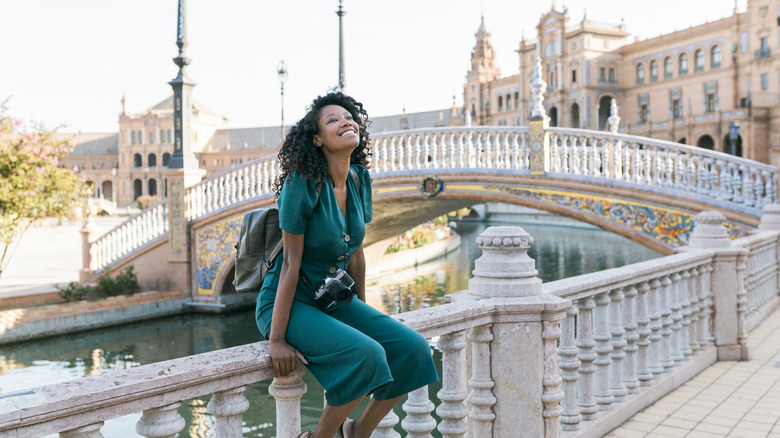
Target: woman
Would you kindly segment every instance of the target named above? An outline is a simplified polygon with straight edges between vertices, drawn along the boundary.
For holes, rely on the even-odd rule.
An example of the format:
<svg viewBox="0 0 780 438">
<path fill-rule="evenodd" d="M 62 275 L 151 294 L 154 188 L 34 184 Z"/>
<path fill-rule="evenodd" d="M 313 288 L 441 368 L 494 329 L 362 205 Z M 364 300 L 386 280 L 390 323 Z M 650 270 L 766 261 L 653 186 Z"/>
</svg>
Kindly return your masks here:
<svg viewBox="0 0 780 438">
<path fill-rule="evenodd" d="M 325 389 L 327 404 L 315 431 L 300 434 L 305 438 L 332 438 L 337 431 L 344 438 L 368 437 L 384 417 L 405 394 L 438 379 L 427 341 L 414 331 L 365 304 L 365 258 L 362 244 L 366 224 L 372 220 L 371 180 L 367 169 L 369 153 L 368 116 L 361 103 L 340 92 L 333 92 L 314 100 L 308 112 L 288 133 L 279 154 L 281 174 L 274 187 L 277 196 L 284 249 L 265 278 L 257 303 L 256 316 L 259 329 L 269 341 L 269 351 L 277 377 L 285 376 L 295 369 L 296 359 L 300 359 Z M 355 282 L 337 304 L 315 301 L 315 295 L 326 282 L 331 286 L 337 276 L 347 287 L 350 281 L 340 273 L 344 270 Z M 366 395 L 373 395 L 362 415 L 355 421 L 347 418 Z"/>
</svg>

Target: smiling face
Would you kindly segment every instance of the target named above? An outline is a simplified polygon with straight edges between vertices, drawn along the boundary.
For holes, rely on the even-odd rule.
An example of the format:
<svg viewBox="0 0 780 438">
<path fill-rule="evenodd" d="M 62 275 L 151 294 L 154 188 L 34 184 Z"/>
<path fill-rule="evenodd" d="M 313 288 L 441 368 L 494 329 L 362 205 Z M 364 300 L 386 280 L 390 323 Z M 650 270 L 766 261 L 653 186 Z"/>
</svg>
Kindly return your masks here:
<svg viewBox="0 0 780 438">
<path fill-rule="evenodd" d="M 318 122 L 319 133 L 313 136 L 313 142 L 315 146 L 323 148 L 323 151 L 333 152 L 342 151 L 349 151 L 350 154 L 360 143 L 359 130 L 359 125 L 353 118 L 352 114 L 344 108 L 338 105 L 327 105 L 320 110 Z"/>
</svg>

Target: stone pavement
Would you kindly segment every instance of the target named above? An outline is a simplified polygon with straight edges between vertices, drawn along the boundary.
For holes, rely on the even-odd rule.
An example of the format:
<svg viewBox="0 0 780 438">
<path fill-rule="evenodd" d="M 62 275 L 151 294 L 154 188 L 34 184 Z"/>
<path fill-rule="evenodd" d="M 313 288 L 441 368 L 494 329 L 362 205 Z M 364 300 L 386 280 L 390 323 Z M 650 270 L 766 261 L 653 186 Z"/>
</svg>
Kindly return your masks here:
<svg viewBox="0 0 780 438">
<path fill-rule="evenodd" d="M 605 436 L 618 438 L 665 437 L 707 438 L 726 437 L 752 438 L 765 437 L 780 438 L 780 307 L 749 335 L 751 360 L 738 362 L 718 362 L 649 407 L 640 412 Z"/>
</svg>

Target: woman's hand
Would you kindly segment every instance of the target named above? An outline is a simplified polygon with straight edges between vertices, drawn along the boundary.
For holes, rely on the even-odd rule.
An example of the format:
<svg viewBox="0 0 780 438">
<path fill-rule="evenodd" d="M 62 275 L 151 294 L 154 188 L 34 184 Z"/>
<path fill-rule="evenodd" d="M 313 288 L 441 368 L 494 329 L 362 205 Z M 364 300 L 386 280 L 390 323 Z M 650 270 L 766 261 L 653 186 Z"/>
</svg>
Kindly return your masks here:
<svg viewBox="0 0 780 438">
<path fill-rule="evenodd" d="M 308 365 L 308 362 L 303 355 L 296 349 L 290 345 L 283 339 L 271 340 L 269 342 L 269 354 L 273 364 L 276 378 L 285 377 L 290 373 L 296 369 L 296 359 L 299 359 L 304 364 Z"/>
</svg>

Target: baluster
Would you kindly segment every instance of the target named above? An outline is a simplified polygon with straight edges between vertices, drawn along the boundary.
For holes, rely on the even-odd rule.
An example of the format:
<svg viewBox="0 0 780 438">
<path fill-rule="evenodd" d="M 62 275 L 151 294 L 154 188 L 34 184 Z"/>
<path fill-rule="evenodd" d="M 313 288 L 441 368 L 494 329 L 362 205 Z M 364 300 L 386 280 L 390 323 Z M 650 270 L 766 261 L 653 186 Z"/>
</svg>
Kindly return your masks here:
<svg viewBox="0 0 780 438">
<path fill-rule="evenodd" d="M 636 171 L 633 164 L 635 159 L 636 151 L 630 144 L 626 144 L 622 146 L 623 156 L 622 154 L 623 163 L 622 176 L 624 181 L 631 181 L 634 177 L 633 175 Z"/>
<path fill-rule="evenodd" d="M 651 343 L 649 338 L 652 332 L 649 326 L 650 320 L 648 317 L 648 308 L 647 293 L 650 288 L 647 282 L 642 282 L 637 286 L 636 309 L 636 318 L 638 339 L 637 342 L 638 349 L 636 355 L 636 376 L 641 386 L 649 386 L 653 377 L 648 367 L 648 349 Z"/>
<path fill-rule="evenodd" d="M 431 438 L 431 432 L 436 428 L 436 421 L 431 415 L 435 407 L 429 399 L 428 392 L 428 387 L 427 385 L 410 392 L 407 400 L 402 407 L 407 414 L 401 424 L 403 429 L 408 433 L 408 438 Z"/>
<path fill-rule="evenodd" d="M 442 388 L 437 394 L 442 404 L 435 410 L 442 420 L 438 428 L 443 438 L 451 438 L 464 437 L 468 429 L 466 419 L 468 409 L 464 402 L 467 395 L 461 364 L 462 354 L 466 345 L 465 332 L 461 330 L 450 334 L 441 335 L 437 343 L 438 348 L 442 351 Z"/>
<path fill-rule="evenodd" d="M 471 343 L 472 355 L 472 377 L 469 382 L 471 393 L 468 400 L 470 407 L 469 415 L 472 429 L 468 436 L 479 437 L 491 437 L 495 415 L 491 408 L 498 402 L 492 391 L 494 384 L 491 374 L 490 342 L 494 339 L 489 324 L 469 329 L 468 334 L 468 339 Z"/>
<path fill-rule="evenodd" d="M 690 278 L 691 278 L 689 270 L 684 270 L 680 272 L 681 280 L 677 285 L 678 301 L 680 308 L 681 319 L 680 323 L 681 327 L 679 334 L 678 347 L 680 353 L 684 359 L 689 359 L 693 352 L 689 343 L 692 310 L 691 309 L 691 303 L 689 299 L 689 291 L 692 287 Z"/>
<path fill-rule="evenodd" d="M 701 312 L 703 303 L 699 295 L 702 285 L 701 270 L 696 267 L 690 269 L 691 282 L 687 292 L 691 304 L 690 308 L 691 314 L 691 319 L 689 329 L 689 344 L 693 356 L 697 355 L 703 346 L 698 342 L 701 336 L 700 331 L 700 326 Z"/>
<path fill-rule="evenodd" d="M 513 144 L 516 134 L 508 132 L 504 134 L 503 141 L 503 150 L 504 152 L 502 158 L 502 167 L 510 170 L 513 166 L 512 160 L 513 150 Z"/>
<path fill-rule="evenodd" d="M 660 333 L 662 337 L 660 345 L 660 361 L 665 370 L 672 368 L 675 364 L 672 358 L 672 327 L 673 321 L 671 317 L 672 313 L 669 300 L 670 296 L 669 287 L 671 281 L 668 274 L 660 278 L 661 287 L 658 292 L 659 298 L 658 302 L 661 315 L 661 323 L 662 325 Z"/>
<path fill-rule="evenodd" d="M 591 139 L 593 149 L 592 160 L 592 164 L 591 168 L 592 176 L 597 177 L 604 176 L 608 177 L 610 176 L 604 173 L 605 169 L 604 164 L 609 162 L 604 160 L 605 148 L 603 139 L 600 145 L 599 140 L 595 138 Z"/>
<path fill-rule="evenodd" d="M 543 361 L 544 365 L 542 382 L 543 386 L 542 401 L 544 406 L 542 413 L 545 424 L 545 435 L 549 437 L 558 437 L 560 433 L 560 419 L 562 411 L 560 404 L 564 399 L 564 393 L 561 388 L 562 379 L 560 375 L 560 371 L 556 345 L 561 335 L 561 331 L 558 320 L 551 321 L 542 321 L 543 328 L 542 329 L 543 349 L 544 355 Z"/>
<path fill-rule="evenodd" d="M 596 368 L 593 362 L 598 356 L 594 349 L 596 343 L 593 338 L 593 310 L 595 307 L 595 303 L 591 296 L 579 300 L 577 306 L 579 311 L 579 315 L 577 319 L 577 338 L 575 343 L 579 349 L 578 358 L 582 364 L 579 369 L 580 377 L 578 381 L 578 404 L 583 420 L 594 420 L 598 411 L 597 403 L 594 397 L 595 388 L 594 381 L 594 375 Z"/>
<path fill-rule="evenodd" d="M 703 309 L 703 313 L 701 317 L 702 325 L 700 344 L 708 346 L 713 346 L 715 341 L 712 316 L 714 313 L 714 303 L 711 285 L 711 272 L 714 270 L 711 261 L 703 267 L 704 271 L 702 278 L 702 289 L 704 304 Z"/>
<path fill-rule="evenodd" d="M 397 170 L 404 170 L 403 166 L 404 156 L 404 150 L 403 137 L 395 137 L 393 138 L 395 145 L 394 151 L 395 153 L 396 159 L 394 162 L 394 170 L 396 170 L 395 164 L 397 166 Z"/>
<path fill-rule="evenodd" d="M 475 134 L 471 131 L 465 133 L 467 137 L 466 141 L 467 159 L 467 163 L 468 167 L 476 167 L 476 163 L 477 159 L 474 143 L 472 139 Z"/>
<path fill-rule="evenodd" d="M 649 338 L 650 342 L 648 360 L 649 362 L 648 367 L 654 378 L 658 380 L 663 372 L 663 365 L 661 364 L 662 352 L 662 339 L 661 330 L 663 326 L 661 320 L 661 307 L 659 301 L 659 295 L 661 295 L 661 282 L 657 279 L 653 279 L 649 284 L 650 289 L 648 293 L 648 309 L 650 321 L 649 327 L 651 331 Z"/>
<path fill-rule="evenodd" d="M 588 139 L 585 137 L 580 137 L 579 139 L 581 148 L 580 173 L 581 174 L 586 176 L 589 175 L 589 165 L 590 161 L 589 160 Z"/>
<path fill-rule="evenodd" d="M 623 381 L 624 373 L 624 365 L 623 360 L 627 354 L 623 350 L 627 343 L 623 336 L 626 330 L 623 328 L 624 320 L 622 305 L 625 297 L 621 287 L 620 288 L 610 291 L 609 296 L 611 303 L 608 308 L 609 312 L 609 331 L 612 337 L 611 344 L 612 346 L 610 372 L 610 389 L 615 401 L 618 402 L 622 401 L 627 393 L 627 389 Z"/>
<path fill-rule="evenodd" d="M 577 388 L 579 375 L 577 371 L 581 364 L 577 357 L 578 349 L 575 343 L 575 320 L 579 311 L 575 302 L 568 310 L 565 318 L 561 323 L 561 333 L 560 346 L 557 352 L 561 358 L 559 365 L 562 371 L 562 389 L 565 395 L 562 405 L 563 409 L 560 421 L 564 431 L 579 430 L 582 417 L 577 404 L 578 395 Z"/>
<path fill-rule="evenodd" d="M 173 438 L 185 427 L 185 420 L 178 412 L 178 408 L 182 405 L 179 401 L 168 405 L 143 411 L 142 417 L 137 423 L 135 428 L 137 433 L 147 438 Z"/>
<path fill-rule="evenodd" d="M 599 406 L 599 411 L 610 410 L 615 397 L 610 390 L 610 375 L 609 375 L 611 360 L 610 354 L 613 348 L 609 341 L 611 337 L 608 328 L 608 306 L 610 302 L 610 296 L 606 293 L 601 293 L 595 297 L 596 307 L 593 314 L 594 324 L 594 331 L 593 338 L 596 342 L 595 350 L 598 356 L 594 363 L 596 365 L 595 378 L 595 399 Z"/>
<path fill-rule="evenodd" d="M 401 438 L 400 434 L 393 429 L 399 423 L 399 417 L 395 414 L 394 410 L 391 409 L 385 417 L 381 420 L 379 424 L 373 433 L 372 432 L 371 438 Z"/>
<path fill-rule="evenodd" d="M 479 155 L 478 160 L 478 167 L 485 168 L 489 168 L 491 164 L 493 155 L 493 151 L 495 140 L 495 133 L 485 132 L 481 133 L 478 142 L 478 151 Z"/>
<path fill-rule="evenodd" d="M 624 292 L 625 298 L 623 302 L 623 327 L 625 331 L 624 339 L 626 344 L 623 350 L 625 354 L 623 365 L 623 374 L 622 379 L 628 394 L 637 394 L 640 384 L 636 374 L 636 353 L 638 350 L 637 342 L 640 336 L 637 331 L 638 325 L 635 316 L 636 299 L 635 298 L 638 294 L 638 290 L 635 286 L 631 285 L 624 288 Z"/>
<path fill-rule="evenodd" d="M 285 377 L 278 378 L 274 378 L 268 390 L 269 394 L 275 398 L 276 402 L 276 436 L 281 437 L 290 437 L 297 436 L 300 432 L 301 427 L 300 406 L 300 400 L 307 390 L 307 386 L 303 381 L 302 377 L 305 371 L 299 363 L 296 369 Z"/>
<path fill-rule="evenodd" d="M 104 424 L 104 422 L 100 422 L 72 429 L 65 431 L 59 433 L 59 438 L 102 438 L 105 436 L 99 431 Z"/>
<path fill-rule="evenodd" d="M 571 137 L 567 136 L 566 140 L 562 143 L 561 148 L 561 167 L 560 172 L 567 174 L 571 172 L 571 166 L 570 159 L 571 161 L 570 152 Z"/>
<path fill-rule="evenodd" d="M 753 181 L 754 171 L 746 166 L 742 164 L 743 180 L 743 198 L 746 205 L 752 206 L 757 205 L 756 198 L 754 198 L 754 183 Z"/>
<path fill-rule="evenodd" d="M 674 272 L 669 278 L 671 282 L 667 290 L 668 301 L 671 312 L 670 317 L 672 324 L 670 327 L 672 331 L 670 335 L 670 357 L 677 365 L 682 361 L 684 357 L 682 353 L 683 348 L 680 343 L 682 327 L 681 323 L 683 316 L 681 313 L 681 304 L 679 301 L 679 294 L 678 290 L 681 286 L 681 276 L 679 272 Z"/>
<path fill-rule="evenodd" d="M 430 148 L 431 152 L 431 160 L 426 162 L 426 168 L 439 168 L 440 153 L 439 152 L 440 146 L 439 146 L 440 134 L 435 134 L 432 138 L 427 134 L 425 138 L 426 144 L 426 148 Z"/>
<path fill-rule="evenodd" d="M 736 267 L 737 275 L 737 321 L 738 332 L 737 335 L 738 343 L 742 349 L 742 359 L 748 359 L 747 354 L 748 354 L 747 347 L 748 337 L 746 325 L 747 309 L 747 292 L 744 287 L 745 282 L 746 258 L 747 258 L 745 254 L 740 254 L 737 258 L 737 263 Z"/>
<path fill-rule="evenodd" d="M 560 146 L 565 140 L 565 136 L 553 133 L 549 137 L 549 146 L 551 150 L 551 168 L 553 172 L 560 172 L 560 162 L 561 158 L 560 153 Z"/>
<path fill-rule="evenodd" d="M 407 158 L 405 170 L 411 170 L 417 168 L 416 163 L 419 162 L 419 144 L 415 145 L 415 140 L 413 136 L 405 136 L 406 150 L 406 158 Z"/>
<path fill-rule="evenodd" d="M 249 407 L 249 402 L 244 395 L 247 386 L 241 386 L 239 387 L 213 393 L 211 400 L 207 403 L 207 412 L 215 416 L 215 428 L 216 436 L 223 437 L 241 437 L 243 428 L 242 419 L 243 413 L 247 411 Z"/>
<path fill-rule="evenodd" d="M 419 170 L 422 166 L 422 162 L 423 163 L 427 162 L 428 154 L 427 150 L 424 151 L 421 144 L 421 135 L 414 135 L 415 153 L 414 168 Z"/>
<path fill-rule="evenodd" d="M 269 164 L 270 167 L 269 172 L 269 193 L 273 192 L 273 184 L 281 172 L 278 162 L 274 158 Z"/>
<path fill-rule="evenodd" d="M 740 166 L 735 163 L 729 163 L 730 177 L 732 186 L 730 191 L 733 195 L 732 200 L 736 203 L 743 203 L 744 201 L 742 194 L 742 179 L 740 175 Z"/>
<path fill-rule="evenodd" d="M 577 137 L 572 137 L 572 142 L 571 146 L 572 154 L 572 163 L 573 167 L 572 172 L 574 175 L 578 175 L 582 174 L 582 168 L 581 161 L 582 163 L 581 153 L 581 149 L 580 144 L 581 138 Z"/>
</svg>

